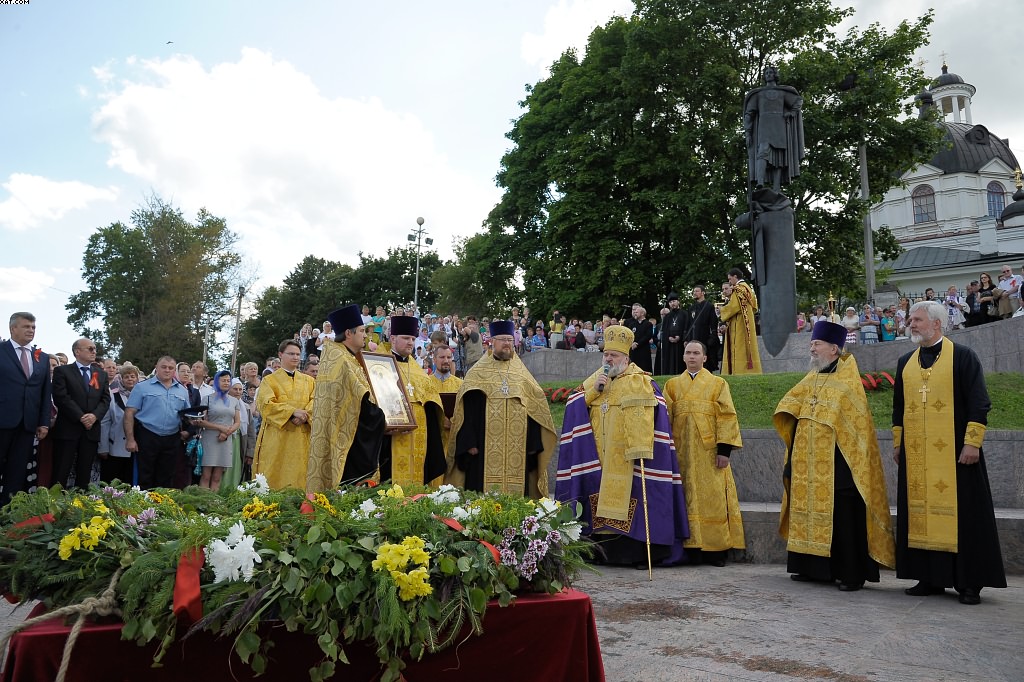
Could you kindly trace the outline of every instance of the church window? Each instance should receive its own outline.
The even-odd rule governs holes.
[[[999,182],[993,181],[988,184],[987,189],[987,206],[988,208],[987,215],[993,217],[999,218],[1005,207],[1005,189]]]
[[[921,185],[913,190],[912,197],[914,216],[914,224],[937,221],[934,190],[928,185]]]

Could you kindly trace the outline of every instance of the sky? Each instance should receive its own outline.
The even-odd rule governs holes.
[[[451,258],[453,241],[474,235],[501,194],[493,182],[526,86],[544,77],[548,66],[571,46],[582,54],[590,31],[614,15],[628,15],[634,6],[627,0],[460,0],[378,3],[314,0],[299,3],[178,0],[172,3],[102,0],[86,3],[30,0],[30,4],[0,6],[0,63],[7,65],[0,83],[0,319],[25,309],[37,315],[37,343],[46,350],[68,352],[77,335],[67,322],[66,300],[86,287],[81,277],[83,251],[92,232],[117,221],[129,223],[131,213],[155,193],[193,218],[201,207],[224,219],[240,237],[239,248],[257,279],[246,306],[267,286],[278,284],[307,254],[356,265],[359,252],[383,257],[388,248],[404,247],[420,216],[442,259]],[[950,69],[978,88],[972,104],[973,119],[1009,141],[1019,160],[1024,153],[1024,62],[1014,30],[1024,13],[1017,0],[985,0],[983,12],[973,0],[941,0],[929,45],[919,54],[929,75],[938,75],[945,53]],[[839,28],[878,22],[886,29],[925,13],[930,3],[917,0],[848,0],[858,13]]]

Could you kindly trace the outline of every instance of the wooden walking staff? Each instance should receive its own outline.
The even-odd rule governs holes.
[[[648,503],[646,487],[646,479],[644,463],[644,459],[642,457],[639,459],[640,463],[643,505],[646,540],[647,563],[649,574],[649,581],[653,581],[653,570],[651,556],[651,547],[648,508]]]

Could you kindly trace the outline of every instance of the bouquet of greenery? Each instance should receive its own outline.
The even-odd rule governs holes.
[[[155,664],[178,637],[203,630],[234,638],[233,649],[257,672],[264,670],[273,641],[260,633],[259,624],[273,621],[315,637],[324,656],[309,672],[314,681],[333,675],[337,664],[347,662],[344,646],[358,641],[371,644],[384,667],[383,680],[397,680],[406,661],[448,647],[463,632],[480,633],[489,600],[506,607],[520,590],[555,593],[568,586],[584,567],[590,544],[581,538],[577,510],[546,499],[537,501],[506,494],[468,492],[453,488],[356,487],[312,495],[294,489],[272,490],[261,476],[227,494],[200,489],[143,491],[123,485],[91,488],[85,495],[56,488],[18,495],[0,513],[0,587],[11,599],[43,601],[50,609],[72,605],[112,588],[124,622],[123,637],[140,643],[159,641]],[[183,633],[176,629],[180,610],[199,618]],[[191,571],[196,586],[190,607],[182,577]]]

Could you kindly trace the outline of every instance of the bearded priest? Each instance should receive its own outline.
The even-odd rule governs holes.
[[[568,398],[560,444],[556,500],[582,502],[582,520],[590,537],[600,544],[599,554],[603,562],[647,568],[647,545],[650,541],[650,561],[661,564],[676,549],[681,556],[681,544],[689,534],[684,493],[664,398],[650,375],[628,360],[634,337],[632,330],[615,324],[604,332],[604,366],[585,380],[581,390]]]
[[[514,348],[514,323],[498,319],[490,324],[492,354],[486,354],[469,370],[457,395],[447,450],[448,468],[445,482],[468,490],[483,491],[499,490],[538,499],[548,495],[548,464],[554,450],[556,436],[548,403],[543,390],[516,354]]]
[[[948,314],[944,305],[928,300],[911,306],[907,322],[911,340],[920,347],[898,360],[893,400],[894,456],[899,466],[897,505],[897,578],[918,579],[918,584],[904,591],[911,597],[944,593],[946,586],[957,589],[961,604],[978,605],[982,587],[1006,588],[1006,583],[989,482],[982,449],[990,404],[981,363],[974,351],[943,336]]]
[[[860,590],[865,582],[879,582],[879,564],[892,568],[895,562],[892,527],[879,446],[872,417],[854,356],[841,354],[847,334],[844,326],[821,320],[813,326],[810,345],[810,372],[778,403],[773,422],[788,451],[783,472],[784,487],[779,532],[787,541],[787,568],[794,581],[838,582],[840,591]]]

